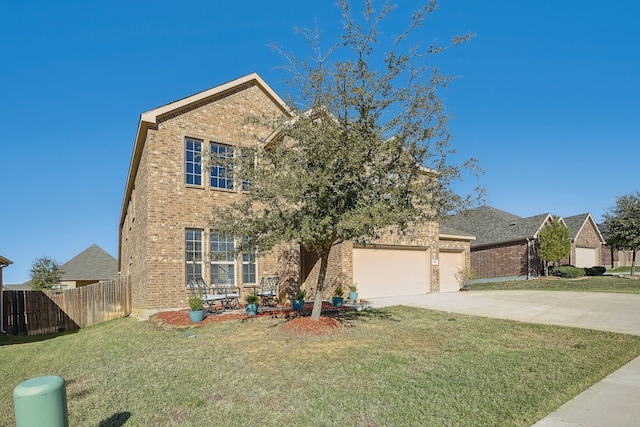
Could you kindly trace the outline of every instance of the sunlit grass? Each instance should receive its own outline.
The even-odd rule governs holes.
[[[605,275],[601,276],[583,277],[575,279],[570,279],[553,277],[545,278],[537,278],[529,280],[501,281],[496,282],[478,283],[474,284],[472,290],[542,290],[575,291],[606,292],[611,293],[627,293],[640,294],[640,280],[627,277],[621,277]]]
[[[301,338],[286,332],[280,327],[285,320],[268,318],[210,324],[185,331],[160,329],[149,323],[128,319],[115,320],[72,333],[38,341],[17,343],[15,338],[0,337],[0,357],[4,373],[0,396],[0,425],[13,426],[12,389],[23,380],[41,375],[61,375],[67,382],[70,424],[80,426],[156,426],[246,425],[285,426],[290,425],[323,426],[332,425],[529,426],[566,401],[640,354],[640,337],[603,332],[472,317],[404,307],[395,307],[350,315],[342,319],[346,329],[337,335]]]

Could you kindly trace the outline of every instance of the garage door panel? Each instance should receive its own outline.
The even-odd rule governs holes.
[[[458,271],[463,265],[463,252],[443,252],[441,251],[439,255],[440,275],[440,292],[455,292],[459,291],[460,286],[455,276]]]
[[[360,298],[369,298],[399,295],[413,295],[428,292],[428,252],[423,250],[378,249],[359,248],[353,248],[353,272],[354,282],[357,283]]]
[[[586,267],[592,267],[598,265],[596,258],[597,252],[595,248],[586,248],[576,247],[576,255],[575,266],[583,268]]]

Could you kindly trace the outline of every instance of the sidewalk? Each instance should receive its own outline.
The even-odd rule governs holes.
[[[435,294],[430,294],[368,299],[375,308],[396,305],[403,305],[457,313],[529,322],[561,325],[640,335],[640,295],[578,292],[530,291],[473,291]],[[535,424],[534,427],[635,427],[640,425],[640,357],[633,360],[583,392]]]

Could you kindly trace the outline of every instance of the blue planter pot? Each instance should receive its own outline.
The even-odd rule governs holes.
[[[191,320],[191,321],[195,323],[200,322],[204,319],[204,310],[196,310],[198,311],[189,310],[189,316]]]
[[[357,300],[358,296],[358,293],[356,292],[349,292],[349,299],[351,300],[355,300],[353,301]]]
[[[257,314],[258,310],[258,305],[256,304],[246,304],[245,307],[246,314],[249,316],[254,316]]]
[[[344,298],[342,297],[335,296],[333,297],[332,298],[332,305],[335,307],[340,307],[344,304],[343,303]]]
[[[302,311],[304,304],[304,300],[293,300],[292,303],[292,307],[294,311],[298,311],[298,312]]]

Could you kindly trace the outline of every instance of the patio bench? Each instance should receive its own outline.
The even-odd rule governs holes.
[[[196,277],[194,278],[188,278],[187,284],[190,289],[191,293],[195,296],[199,296],[202,300],[203,304],[207,304],[207,311],[211,312],[216,310],[215,305],[219,300],[224,308],[225,295],[216,293],[214,290],[208,287],[206,283],[202,277]]]

